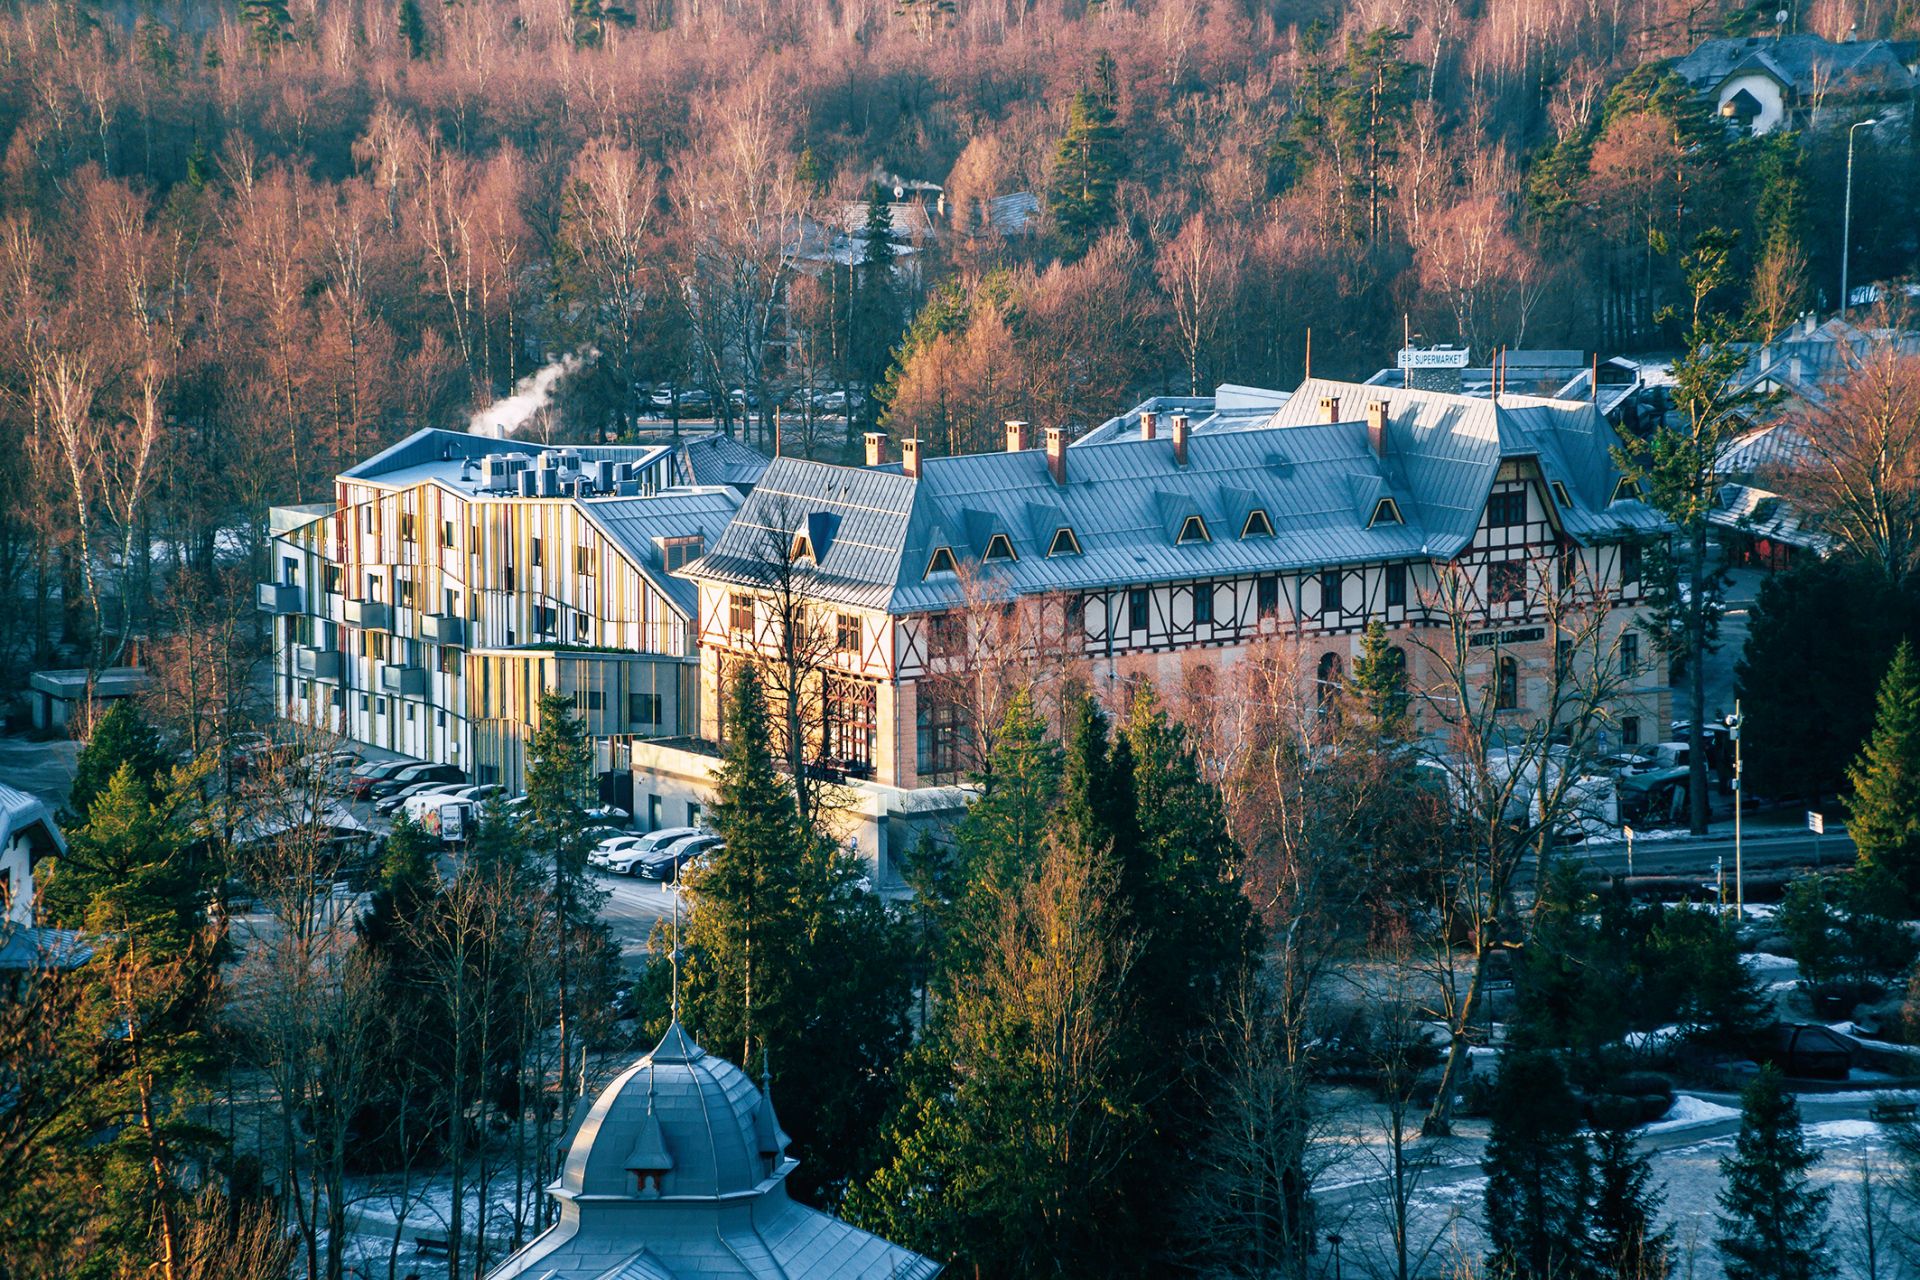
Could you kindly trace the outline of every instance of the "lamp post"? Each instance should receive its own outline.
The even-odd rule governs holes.
[[[1844,205],[1840,303],[1840,317],[1844,320],[1847,315],[1850,301],[1849,288],[1849,266],[1851,231],[1851,212],[1855,142],[1856,131],[1862,127],[1871,127],[1878,123],[1877,118],[1871,117],[1849,126],[1848,139]]]
[[[1730,731],[1735,753],[1733,785],[1736,869],[1736,908],[1738,916],[1744,921],[1744,894],[1741,809],[1743,800],[1742,791],[1743,771],[1741,733],[1744,718],[1737,698],[1735,712],[1725,720]]]

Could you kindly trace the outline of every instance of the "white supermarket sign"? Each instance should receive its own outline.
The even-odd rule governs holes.
[[[1415,369],[1464,368],[1468,365],[1469,353],[1468,349],[1425,349],[1403,348],[1399,353],[1397,367],[1404,370]]]

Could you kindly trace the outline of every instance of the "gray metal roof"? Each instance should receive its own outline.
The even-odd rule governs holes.
[[[679,482],[689,485],[732,485],[745,490],[756,485],[768,464],[768,458],[731,435],[716,433],[685,441],[678,448],[676,463]]]
[[[690,619],[697,609],[697,588],[689,581],[667,573],[658,539],[697,535],[711,548],[734,517],[741,503],[737,490],[719,486],[691,490],[667,490],[647,497],[604,497],[577,500],[580,511],[633,559],[642,574]]]
[[[924,459],[918,482],[891,466],[871,470],[777,458],[709,556],[686,569],[687,575],[726,584],[765,585],[783,559],[794,534],[817,512],[836,517],[830,545],[794,572],[808,593],[844,603],[905,613],[949,607],[961,598],[956,575],[928,570],[941,546],[1015,594],[1075,590],[1458,554],[1472,538],[1502,457],[1536,457],[1548,478],[1563,482],[1574,502],[1558,513],[1570,535],[1586,542],[1665,528],[1660,515],[1638,501],[1610,501],[1619,475],[1609,454],[1615,433],[1590,404],[1508,396],[1498,403],[1463,396],[1310,379],[1256,428],[1212,431],[1190,439],[1188,466],[1176,466],[1171,439],[1122,438],[1068,449],[1068,484],[1053,483],[1042,449]],[[1382,399],[1389,404],[1388,449],[1377,457],[1356,414]],[[1082,554],[1048,557],[1053,534],[1063,524],[1074,532]],[[1018,559],[981,564],[990,537],[1006,533]],[[1240,537],[1254,506],[1268,514],[1275,537]],[[1368,525],[1376,501],[1392,496],[1405,522]],[[1344,421],[1316,422],[1322,398],[1341,398]],[[1192,514],[1204,519],[1208,538],[1182,543],[1178,536]]]
[[[469,473],[466,463],[490,456],[514,454],[570,453],[587,462],[605,461],[649,464],[672,450],[670,445],[613,446],[580,444],[544,444],[523,440],[472,435],[464,432],[427,428],[415,433],[340,474],[342,479],[371,481],[397,487],[433,480],[467,492],[478,491],[477,476]]]
[[[65,852],[65,843],[51,809],[40,797],[0,782],[0,849],[8,848],[16,839],[26,839],[30,846],[30,859]]]
[[[735,1066],[707,1053],[675,1022],[655,1050],[635,1063],[586,1106],[568,1141],[560,1176],[548,1190],[560,1204],[560,1221],[490,1273],[492,1280],[691,1280],[708,1277],[771,1280],[924,1280],[941,1270],[937,1263],[788,1198],[784,1181],[798,1163],[786,1154],[787,1139],[772,1116],[771,1101]]]
[[[1834,42],[1813,34],[1709,39],[1673,64],[1673,70],[1697,90],[1713,91],[1735,73],[1762,72],[1799,94],[1830,93],[1839,98],[1863,94],[1912,92],[1913,78],[1902,63],[1897,49],[1888,40]]]

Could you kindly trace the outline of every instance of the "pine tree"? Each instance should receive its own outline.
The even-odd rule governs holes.
[[[123,766],[130,767],[137,782],[149,790],[162,781],[170,763],[157,731],[134,702],[125,699],[117,701],[95,722],[91,736],[78,755],[63,822],[69,828],[85,823],[93,802]]]
[[[1665,1194],[1653,1186],[1648,1158],[1637,1151],[1630,1130],[1600,1125],[1594,1136],[1593,1197],[1589,1215],[1592,1274],[1599,1280],[1665,1280],[1673,1266],[1672,1229],[1655,1229]]]
[[[1121,163],[1120,136],[1111,99],[1095,83],[1081,86],[1070,104],[1066,129],[1057,149],[1054,172],[1046,203],[1057,235],[1067,256],[1082,254],[1114,220],[1114,195]]]
[[[1826,1258],[1828,1192],[1808,1186],[1807,1171],[1819,1157],[1806,1141],[1795,1100],[1784,1090],[1778,1069],[1767,1065],[1743,1091],[1741,1127],[1734,1151],[1720,1161],[1725,1186],[1718,1195],[1720,1235],[1715,1239],[1729,1280],[1818,1280],[1835,1272]]]
[[[1869,877],[1886,885],[1908,906],[1920,900],[1920,670],[1909,642],[1900,642],[1881,682],[1874,728],[1856,763],[1847,771],[1853,792],[1848,808],[1848,831],[1856,846],[1860,869]]]
[[[860,888],[860,862],[801,821],[791,782],[777,771],[765,695],[757,669],[745,665],[730,686],[723,760],[715,775],[714,824],[726,843],[685,874],[691,911],[683,926],[687,958],[681,986],[685,1020],[710,1043],[736,1051],[749,1072],[767,1069],[802,1166],[793,1180],[796,1191],[834,1197],[861,1165],[891,1102],[893,1072],[907,1047],[910,968],[906,933],[877,896]]]
[[[1524,1280],[1561,1280],[1577,1271],[1587,1254],[1586,1211],[1590,1185],[1588,1157],[1580,1131],[1580,1109],[1557,1059],[1545,1053],[1512,1050],[1504,1057],[1494,1087],[1490,1115],[1490,1133],[1482,1168],[1487,1173],[1486,1220],[1493,1252],[1488,1264],[1493,1273]]]
[[[1352,664],[1346,688],[1351,714],[1356,717],[1370,748],[1397,747],[1405,743],[1411,730],[1410,706],[1405,653],[1390,643],[1383,622],[1371,621],[1362,636],[1362,650]]]
[[[428,51],[428,33],[418,0],[401,0],[396,13],[399,33],[406,45],[409,59],[416,60],[425,57]]]
[[[293,25],[287,0],[240,0],[240,16],[251,30],[251,38],[257,49],[265,53],[274,52],[286,41]]]

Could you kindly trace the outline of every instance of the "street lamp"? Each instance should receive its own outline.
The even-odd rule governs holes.
[[[1743,876],[1741,811],[1743,802],[1742,787],[1743,778],[1741,732],[1744,718],[1737,698],[1735,712],[1724,720],[1731,734],[1735,754],[1733,783],[1736,868],[1736,905],[1738,917],[1744,922],[1744,883]]]
[[[1840,317],[1846,319],[1850,299],[1849,290],[1849,263],[1851,232],[1851,212],[1855,139],[1855,132],[1862,127],[1870,127],[1878,124],[1877,118],[1871,117],[1855,123],[1849,127],[1845,187],[1840,304]]]

